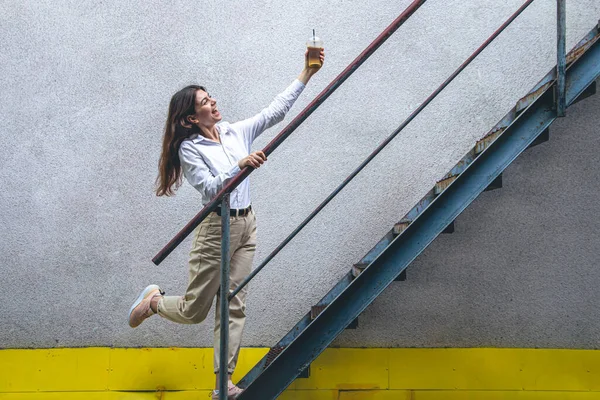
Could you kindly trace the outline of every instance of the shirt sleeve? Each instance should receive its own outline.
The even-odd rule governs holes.
[[[234,130],[242,135],[249,151],[251,145],[255,138],[267,129],[283,120],[286,114],[302,92],[305,85],[297,79],[274,99],[269,105],[256,115],[250,118],[231,124],[231,126]]]
[[[180,147],[179,152],[179,156],[184,176],[189,183],[202,194],[204,199],[213,199],[219,191],[235,176],[239,173],[240,169],[237,163],[228,170],[219,174],[214,176],[198,150],[193,147],[188,145],[184,142]]]

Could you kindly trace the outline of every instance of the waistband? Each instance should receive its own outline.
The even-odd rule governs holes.
[[[252,209],[251,205],[246,208],[242,209],[230,209],[230,216],[238,217],[239,216],[245,216],[249,214]],[[214,211],[218,214],[217,215],[221,216],[222,215],[222,211],[220,207],[219,207]]]

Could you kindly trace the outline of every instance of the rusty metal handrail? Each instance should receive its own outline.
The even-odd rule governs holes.
[[[427,1],[425,0],[415,0],[353,61],[300,113],[262,150],[268,156],[314,111],[361,65],[422,5]],[[152,260],[158,266],[210,213],[217,208],[226,194],[232,192],[254,169],[250,167],[245,167],[198,213],[164,248],[160,250]]]
[[[230,295],[230,299],[246,286],[260,270],[286,246],[300,230],[304,228],[344,187],[367,165],[395,138],[397,134],[401,131],[447,86],[478,56],[493,40],[529,6],[535,0],[528,0],[499,28],[439,87],[416,109],[412,112],[410,116],[390,135],[363,161],[360,166],[349,175],[309,216],[256,268],[249,275]]]

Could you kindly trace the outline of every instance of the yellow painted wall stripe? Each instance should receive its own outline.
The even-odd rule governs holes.
[[[413,391],[384,390],[380,391],[341,391],[337,400],[600,400],[600,392],[568,392],[526,391]]]
[[[382,390],[340,391],[314,390],[300,390],[296,391],[287,391],[277,400],[600,400],[600,392],[536,391],[416,391]],[[200,400],[208,399],[209,391],[155,392],[108,392],[43,392],[21,393],[0,393],[0,400]]]
[[[0,393],[0,400],[209,400],[210,391],[191,391],[169,392],[109,392],[43,392],[21,393]],[[277,400],[338,400],[340,395],[339,391],[319,390],[312,390],[308,391],[287,391]],[[371,392],[366,394],[370,396]]]
[[[486,390],[591,390],[600,391],[600,351],[593,350],[513,349],[447,349],[390,349],[390,389],[453,389]]]
[[[87,348],[83,349],[40,349],[28,350],[24,349],[12,350],[0,350],[0,392],[36,391],[40,390],[49,391],[85,391],[106,390],[109,376],[109,360],[111,349],[105,348]]]
[[[578,395],[572,399],[593,399],[600,391],[600,350],[504,349],[347,349],[327,349],[311,366],[311,378],[295,380],[282,398],[286,400],[300,400],[309,394],[318,400],[366,398],[382,399],[407,397],[412,400],[467,399],[474,393],[485,392],[484,398],[494,400],[511,393],[511,398],[538,400],[540,391],[565,392],[596,392]],[[82,348],[78,349],[24,349],[0,350],[0,400],[20,398],[27,399],[80,399],[84,391],[87,399],[147,399],[150,394],[156,398],[156,390],[167,400],[186,400],[203,391],[205,395],[214,385],[214,375],[212,371],[212,349],[200,348],[162,348],[140,349]],[[242,350],[234,381],[243,376],[269,349],[247,348]],[[57,392],[72,392],[60,394],[64,397],[55,397]],[[47,392],[45,397],[33,392]],[[134,391],[145,391],[150,393],[127,393]],[[450,398],[445,393],[455,393]]]

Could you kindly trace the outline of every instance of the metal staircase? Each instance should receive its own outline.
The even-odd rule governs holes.
[[[526,149],[547,140],[549,136],[549,127],[558,115],[556,104],[558,82],[557,69],[553,69],[497,124],[469,152],[357,263],[268,353],[238,384],[246,390],[240,395],[239,400],[262,399],[274,399],[296,378],[306,371],[312,361],[346,328],[354,322],[362,311],[394,280],[404,280],[407,267],[440,233],[453,231],[453,221],[482,191],[500,188],[502,171]],[[596,92],[595,80],[600,76],[600,24],[587,34],[567,56],[566,69],[565,101],[567,107]]]
[[[310,364],[344,329],[357,326],[357,317],[393,280],[406,280],[406,268],[439,234],[453,232],[455,219],[482,191],[502,188],[502,171],[526,149],[549,139],[549,127],[556,118],[564,115],[564,108],[596,92],[595,82],[600,74],[600,25],[595,26],[565,57],[565,0],[557,0],[558,31],[557,40],[558,66],[548,74],[449,171],[361,260],[352,266],[350,270],[268,353],[238,384],[245,391],[237,398],[241,400],[274,399],[297,377],[307,375]],[[222,256],[221,303],[221,364],[226,364],[228,341],[228,301],[252,279],[316,215],[484,49],[534,0],[527,1],[434,92],[333,192],[229,295],[229,258]],[[409,7],[262,150],[266,155],[270,154],[427,0],[413,0]],[[247,166],[231,180],[152,260],[158,266],[208,214],[220,206],[224,211],[222,221],[222,255],[229,254],[229,193],[253,171]],[[219,376],[220,398],[226,398],[226,370],[222,369]]]

